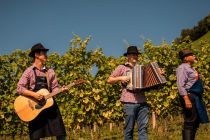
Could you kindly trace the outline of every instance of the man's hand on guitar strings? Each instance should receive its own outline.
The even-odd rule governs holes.
[[[35,93],[33,97],[39,101],[44,100],[42,99],[46,99],[45,98],[43,95]]]

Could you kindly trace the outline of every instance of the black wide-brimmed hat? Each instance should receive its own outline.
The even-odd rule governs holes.
[[[179,54],[179,58],[183,60],[183,58],[190,55],[194,55],[195,54],[191,51],[187,49],[184,49],[180,51]]]
[[[136,46],[130,46],[127,48],[127,52],[123,54],[125,55],[123,56],[127,56],[129,54],[140,54],[140,53],[137,48]]]
[[[29,54],[30,57],[34,57],[35,52],[42,50],[42,51],[46,51],[50,50],[46,48],[40,43],[35,44],[33,47],[32,45],[31,52]]]

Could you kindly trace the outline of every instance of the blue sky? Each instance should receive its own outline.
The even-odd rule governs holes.
[[[104,55],[118,57],[124,53],[128,44],[136,45],[142,47],[145,39],[150,39],[155,45],[159,45],[164,40],[169,43],[180,35],[181,30],[185,28],[191,28],[210,13],[210,0],[0,0],[0,55],[9,54],[17,49],[26,50],[36,43],[41,42],[45,47],[50,49],[50,52],[57,52],[61,55],[65,53],[69,46],[70,41],[73,37],[73,32],[84,39],[91,34],[92,40],[88,46],[88,50],[96,48],[103,48]]]

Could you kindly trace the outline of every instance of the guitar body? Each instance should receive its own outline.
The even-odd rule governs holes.
[[[38,116],[40,112],[47,108],[51,107],[54,103],[53,98],[51,97],[44,101],[46,102],[39,103],[35,100],[29,97],[24,96],[20,95],[21,96],[17,97],[14,103],[14,107],[16,112],[21,120],[28,122],[34,119]],[[37,94],[40,94],[45,96],[51,93],[46,89],[39,89],[41,90],[37,91]]]
[[[49,92],[47,89],[41,89],[35,93],[40,94],[44,96],[46,100],[42,101],[43,102],[38,102],[38,101],[32,98],[24,96],[21,95],[17,97],[14,103],[14,107],[16,112],[20,119],[26,122],[32,121],[34,119],[38,116],[40,112],[47,108],[51,107],[54,103],[53,99],[52,97],[63,91],[60,88],[58,91],[50,93]],[[77,80],[70,84],[66,86],[66,89],[68,89],[73,86],[81,84],[86,82],[85,80],[79,79],[81,80]]]

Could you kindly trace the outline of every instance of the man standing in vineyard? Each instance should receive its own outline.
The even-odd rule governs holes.
[[[142,92],[137,92],[129,90],[126,87],[130,79],[130,77],[126,76],[126,72],[130,71],[136,64],[138,60],[138,55],[140,54],[136,46],[129,46],[126,53],[123,55],[127,57],[127,61],[124,65],[120,65],[114,70],[110,76],[107,81],[108,83],[113,84],[119,81],[121,82],[122,86],[122,92],[121,99],[120,99],[123,104],[124,108],[125,119],[124,134],[124,139],[127,140],[133,140],[133,134],[135,122],[137,119],[138,131],[138,139],[141,140],[148,140],[147,133],[148,118],[149,112],[149,108],[146,102],[146,98],[144,93]]]
[[[50,49],[46,49],[41,43],[38,43],[33,46],[29,55],[31,58],[32,56],[34,61],[33,65],[26,69],[19,81],[18,83],[17,92],[22,95],[26,96],[31,97],[39,101],[43,100],[44,96],[40,94],[37,94],[36,91],[41,90],[39,89],[45,88],[53,92],[59,90],[58,85],[58,84],[55,73],[53,69],[48,69],[44,66],[47,60],[47,51]],[[66,133],[62,118],[58,107],[55,101],[54,104],[50,107],[44,110],[33,120],[29,122],[29,129],[30,139],[33,140],[37,140],[44,137],[55,136],[57,137],[57,140],[65,140]],[[61,91],[63,91],[67,90],[64,86],[63,88],[62,86]]]
[[[200,123],[207,123],[209,122],[206,110],[203,102],[201,98],[202,98],[203,90],[203,83],[200,75],[192,66],[196,59],[194,55],[190,50],[185,49],[179,52],[179,56],[182,61],[182,64],[178,66],[177,70],[176,71],[177,81],[177,85],[180,97],[180,100],[183,108],[184,116],[184,124],[183,128],[182,133],[183,140],[193,140],[195,139],[195,135]]]

